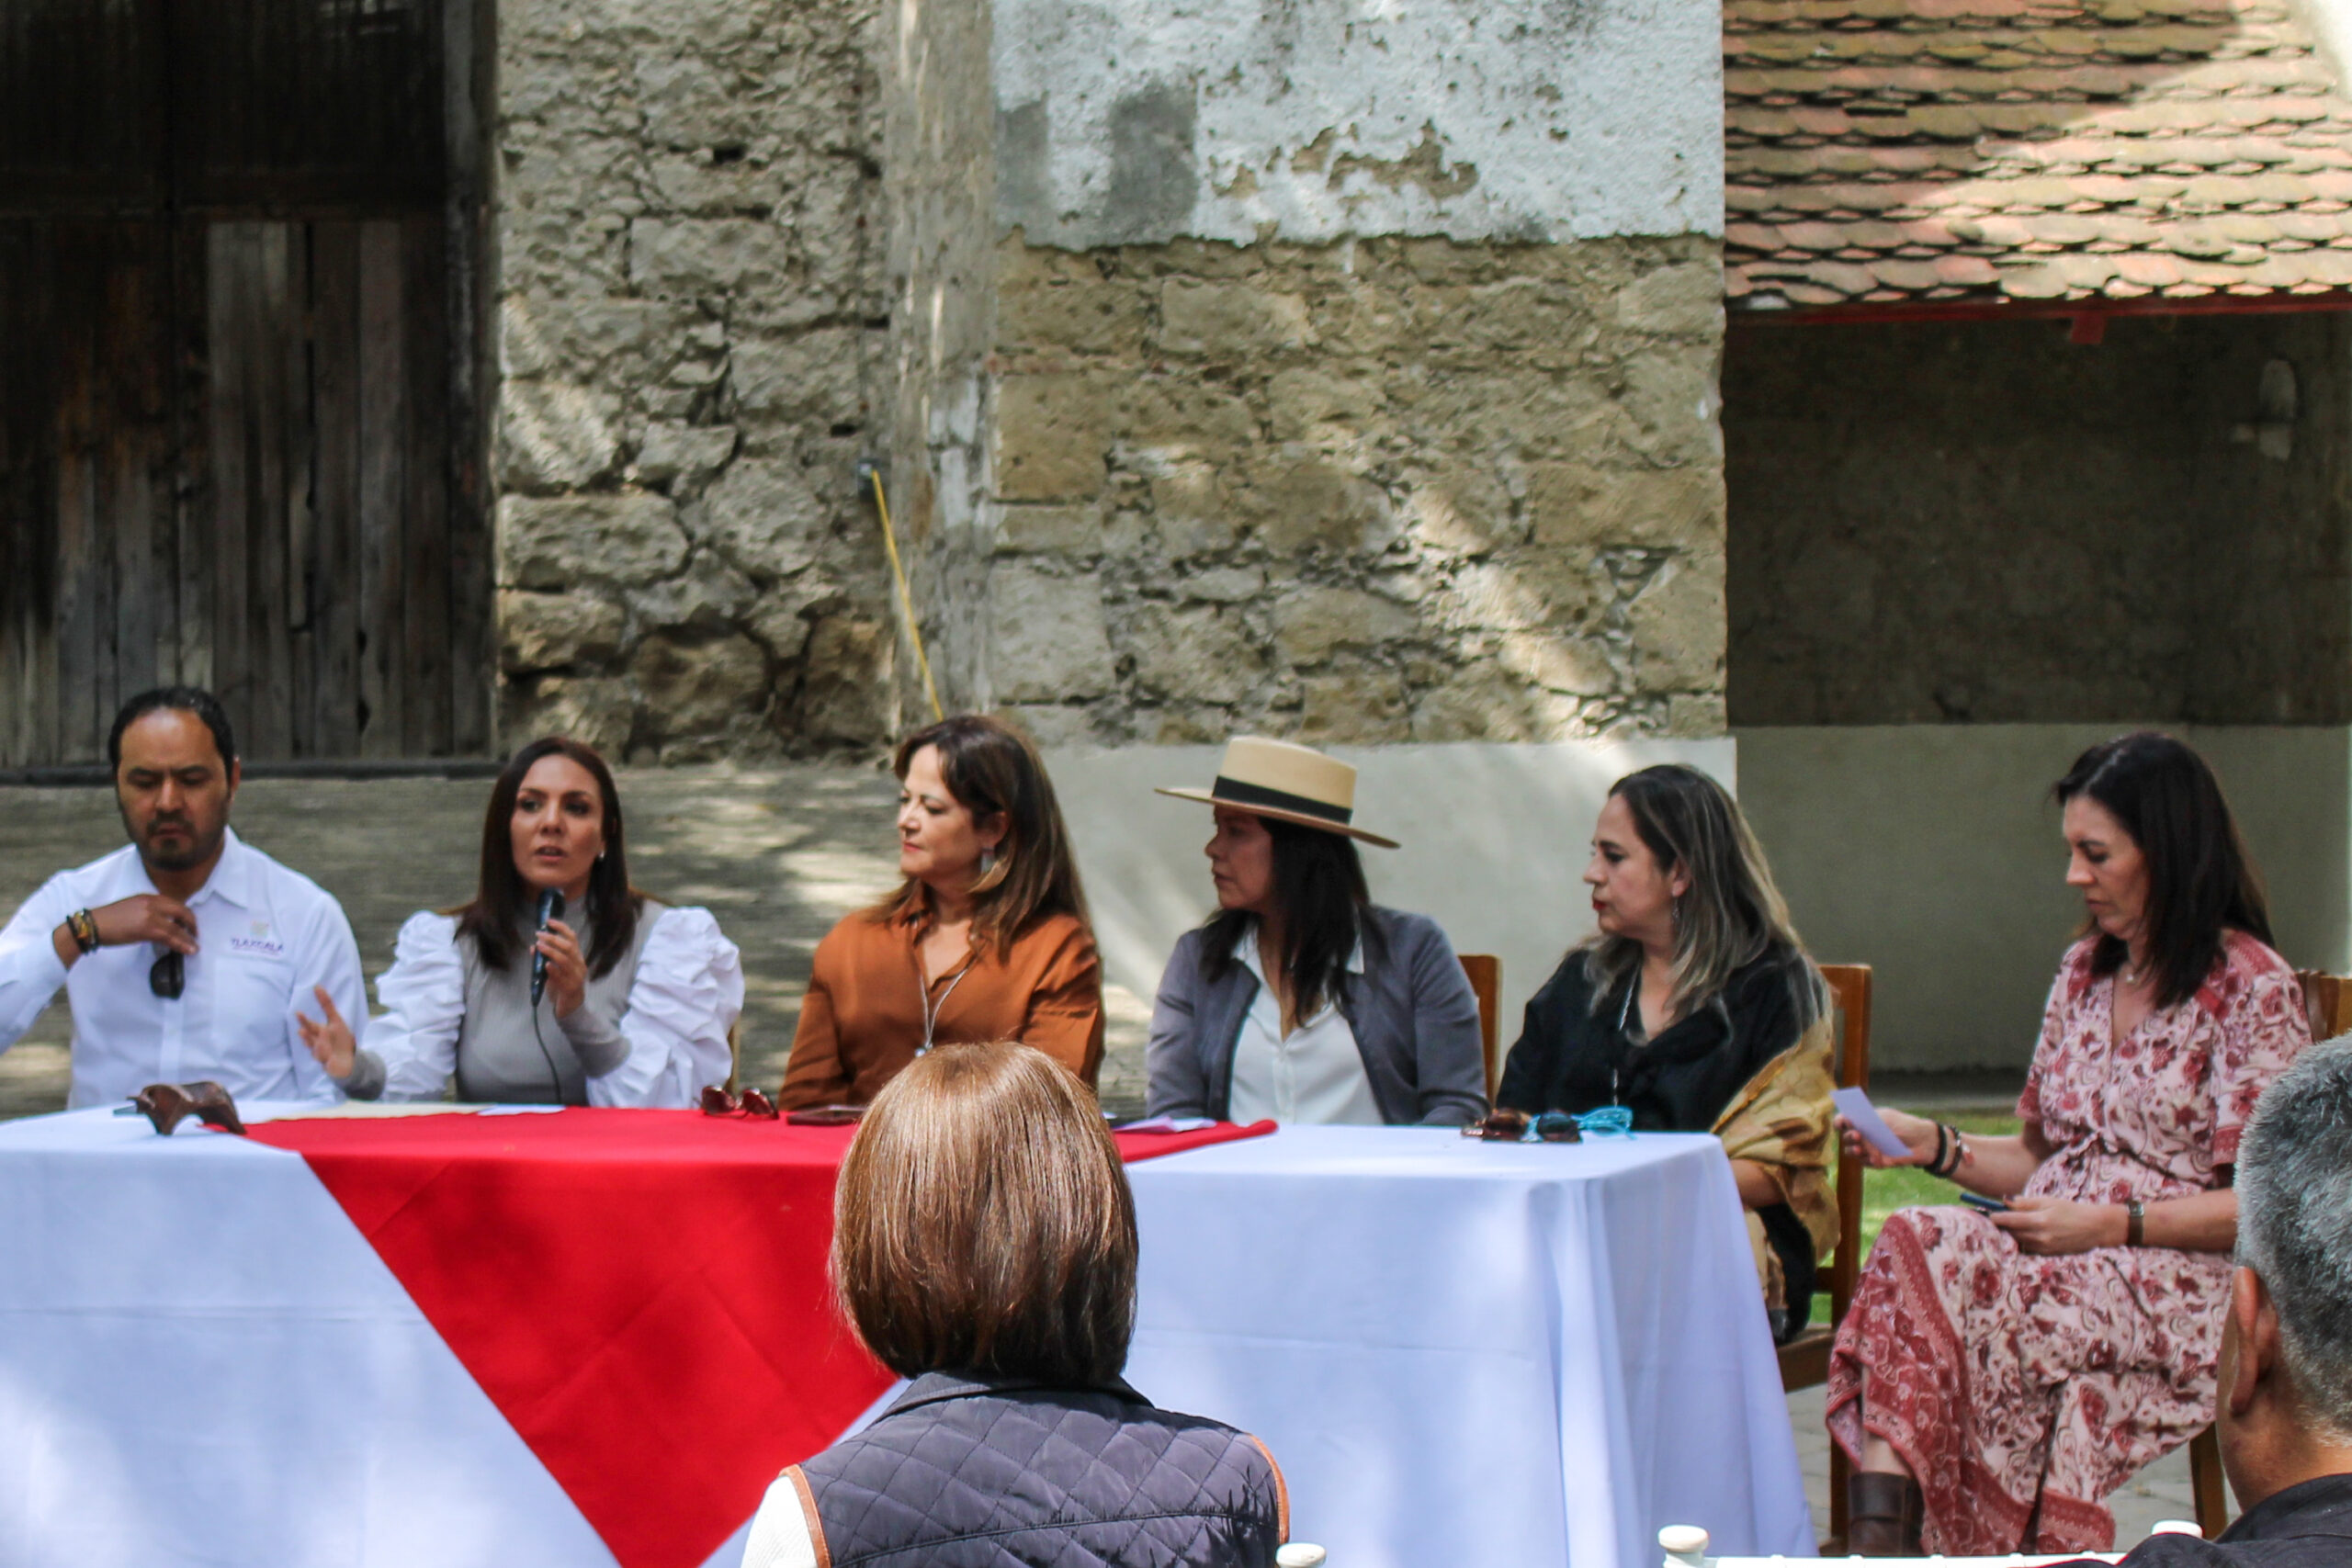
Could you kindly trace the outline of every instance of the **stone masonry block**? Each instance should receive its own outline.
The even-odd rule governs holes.
[[[632,62],[638,101],[644,112],[647,138],[656,146],[669,148],[706,148],[725,144],[741,146],[763,133],[771,107],[735,89],[734,73],[722,64],[694,53],[657,48],[639,51]]]
[[[1250,283],[1201,284],[1184,280],[1169,280],[1160,287],[1160,348],[1170,354],[1217,358],[1251,357],[1306,347],[1311,335],[1306,302],[1301,295],[1269,291]]]
[[[609,387],[641,379],[653,373],[648,356],[658,352],[666,355],[673,339],[684,331],[679,307],[672,302],[628,299],[572,298],[534,292],[509,294],[500,306],[501,351],[503,373],[512,378],[558,379],[585,378]]]
[[[729,467],[706,493],[698,512],[698,533],[721,549],[763,586],[807,569],[817,558],[830,511],[813,487],[808,473],[794,461],[773,459],[739,459]]]
[[[546,491],[585,487],[612,468],[617,454],[620,398],[612,391],[557,381],[509,379],[501,386],[498,454],[500,483],[510,490]]]
[[[785,337],[752,336],[733,344],[732,384],[738,406],[747,415],[798,415],[827,423],[856,421],[861,413],[858,382],[859,333],[854,328],[832,328]]]
[[[834,615],[818,623],[808,639],[801,699],[803,732],[814,738],[871,746],[888,739],[899,722],[891,686],[896,667],[896,634],[892,623],[871,614]]]
[[[1713,354],[1634,355],[1625,363],[1623,412],[1640,431],[1637,447],[1656,462],[1720,466],[1723,455],[1719,396]]]
[[[1220,553],[1231,547],[1238,536],[1239,524],[1216,467],[1204,461],[1182,460],[1150,465],[1149,491],[1162,549],[1171,561]]]
[[[1464,667],[1442,683],[1417,697],[1412,722],[1412,739],[1422,742],[1463,740],[1517,741],[1562,739],[1582,733],[1577,698],[1533,687],[1490,660]]]
[[[1722,556],[1677,558],[1668,562],[1633,602],[1629,613],[1634,652],[1634,673],[1638,685],[1648,691],[1719,688],[1722,683],[1726,629],[1724,565]]]
[[[697,488],[733,456],[739,434],[733,425],[700,426],[673,422],[658,422],[648,426],[632,469],[632,477],[644,483],[676,483],[687,490]]]
[[[1503,669],[1545,690],[1588,696],[1605,695],[1620,684],[1607,645],[1596,639],[1556,635],[1543,631],[1512,631],[1502,634],[1499,662]]]
[[[1311,745],[1365,744],[1411,739],[1410,712],[1402,678],[1394,671],[1366,666],[1309,678],[1302,682],[1302,708],[1295,739]]]
[[[1286,368],[1271,377],[1267,391],[1271,433],[1276,441],[1297,442],[1342,438],[1359,432],[1378,414],[1385,401],[1384,389],[1375,375],[1340,370],[1325,366]]]
[[[1413,536],[1438,551],[1471,554],[1518,542],[1524,535],[1523,522],[1516,515],[1511,493],[1494,463],[1440,454],[1436,469],[1413,481],[1405,506]]]
[[[670,500],[644,491],[551,497],[504,496],[497,507],[502,586],[560,592],[583,581],[635,586],[676,571],[685,559],[688,545]]]
[[[1142,605],[1131,619],[1123,640],[1134,654],[1136,684],[1146,693],[1176,700],[1231,704],[1246,698],[1267,671],[1266,650],[1250,632],[1239,612],[1227,607]]]
[[[1724,479],[1719,466],[1693,464],[1673,468],[1600,468],[1580,462],[1532,464],[1528,476],[1528,503],[1534,542],[1542,547],[1577,545],[1634,545],[1690,550],[1721,549],[1725,520]]]
[[[1244,396],[1228,386],[1188,377],[1157,376],[1122,385],[1115,428],[1123,444],[1165,462],[1189,457],[1223,462],[1248,453],[1260,442],[1258,417]]]
[[[582,741],[611,757],[620,757],[629,742],[635,721],[635,704],[628,680],[618,677],[544,676],[528,686],[509,686],[502,717],[502,732],[521,739],[561,734]]]
[[[1615,302],[1618,323],[1630,331],[1664,335],[1720,338],[1724,319],[1723,271],[1719,263],[1713,260],[1655,267],[1617,295]]]
[[[992,694],[995,701],[1052,703],[1099,696],[1110,691],[1115,674],[1100,590],[1091,576],[1054,576],[1025,566],[1000,563],[989,576],[990,611],[989,664]]]
[[[1053,553],[1080,558],[1091,558],[1102,550],[1103,529],[1100,507],[1089,505],[1009,505],[999,509],[996,547],[1000,553]]]
[[[1415,636],[1418,619],[1409,608],[1360,590],[1317,586],[1298,586],[1283,593],[1273,604],[1276,645],[1294,665],[1315,665],[1326,660],[1339,648],[1380,648]]]
[[[1141,287],[1125,280],[1006,286],[999,298],[997,327],[998,342],[1004,349],[1026,351],[1062,350],[1072,354],[1141,357],[1152,296]]]
[[[1097,379],[1077,375],[1009,376],[998,386],[993,467],[997,497],[1007,502],[1083,501],[1102,489],[1109,418]]]
[[[1387,520],[1385,501],[1377,488],[1332,463],[1294,449],[1271,453],[1263,467],[1253,470],[1247,503],[1267,548],[1279,555],[1294,555],[1319,546],[1335,553],[1353,553],[1378,539]]]
[[[771,221],[739,220],[636,220],[630,227],[630,275],[634,282],[653,293],[696,297],[739,292],[768,292],[787,289],[790,283],[790,249],[787,232]]]
[[[771,696],[766,652],[746,637],[731,636],[689,640],[659,634],[643,640],[631,667],[643,699],[645,726],[653,739],[665,739],[723,730],[736,715],[760,712]]]
[[[555,593],[501,590],[496,598],[502,668],[510,674],[604,663],[619,655],[626,628],[626,615],[620,604],[593,592]]]

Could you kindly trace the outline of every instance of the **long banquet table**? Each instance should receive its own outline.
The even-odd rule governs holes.
[[[888,1380],[842,1382],[816,1436],[745,1438],[733,1412],[686,1407],[763,1356],[789,1383],[796,1357],[839,1354],[744,1323],[742,1335],[663,1334],[660,1313],[629,1308],[607,1345],[565,1349],[586,1371],[542,1369],[538,1395],[513,1393],[514,1359],[537,1342],[514,1336],[495,1366],[479,1346],[500,1321],[507,1280],[550,1315],[585,1291],[567,1270],[623,1234],[636,1165],[627,1112],[575,1112],[560,1152],[518,1118],[503,1157],[541,1162],[541,1190],[580,1199],[481,1219],[503,1253],[443,1217],[475,1202],[459,1168],[404,1188],[357,1186],[317,1156],[200,1129],[158,1139],[143,1123],[95,1110],[0,1124],[0,1566],[231,1563],[635,1568],[736,1562],[752,1506],[738,1478],[697,1503],[705,1534],[665,1528],[675,1510],[641,1506],[664,1444],[693,1458],[697,1436],[760,1474],[811,1446]],[[1263,1436],[1287,1472],[1295,1537],[1325,1544],[1334,1568],[1489,1563],[1647,1568],[1661,1524],[1704,1525],[1720,1552],[1811,1554],[1812,1529],[1729,1168],[1713,1138],[1648,1135],[1551,1147],[1482,1145],[1443,1131],[1301,1127],[1131,1165],[1142,1236],[1139,1324],[1127,1377],[1159,1404],[1222,1418]],[[669,1168],[670,1179],[756,1187],[771,1145],[740,1122],[708,1136],[724,1159]],[[726,1221],[713,1202],[717,1241],[684,1245],[805,1275],[808,1262],[766,1259],[760,1225]],[[562,1446],[619,1388],[651,1412],[587,1453]],[[429,1314],[401,1282],[434,1278]]]

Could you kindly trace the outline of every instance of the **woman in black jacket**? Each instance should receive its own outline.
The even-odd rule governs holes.
[[[1637,1131],[1713,1132],[1724,1139],[1749,1223],[1776,1338],[1786,1339],[1804,1325],[1818,1258],[1835,1244],[1838,1210],[1826,1173],[1830,1137],[1829,1014],[1823,981],[1800,944],[1758,844],[1728,792],[1699,770],[1673,764],[1643,770],[1613,784],[1596,828],[1587,873],[1599,931],[1568,955],[1527,1008],[1522,1035],[1511,1050],[1496,1099],[1500,1105],[1531,1112],[1624,1107]]]

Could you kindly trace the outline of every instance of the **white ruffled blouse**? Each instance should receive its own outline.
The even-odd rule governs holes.
[[[618,1066],[587,1081],[587,1102],[593,1106],[692,1108],[706,1086],[725,1083],[733,1067],[729,1034],[741,1013],[745,990],[739,952],[706,908],[670,908],[661,910],[647,935],[618,1027],[629,1047]],[[382,1100],[437,1100],[455,1070],[465,1005],[465,964],[457,941],[458,917],[425,911],[411,916],[398,933],[393,964],[375,984],[382,1012],[368,1021],[361,1044],[381,1060],[385,1074]]]

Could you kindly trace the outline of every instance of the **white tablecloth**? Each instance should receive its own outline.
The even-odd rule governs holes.
[[[1289,1475],[1295,1537],[1329,1546],[1333,1568],[1433,1568],[1451,1563],[1648,1568],[1662,1523],[1705,1525],[1719,1552],[1810,1552],[1811,1525],[1728,1167],[1712,1138],[1649,1136],[1555,1148],[1478,1145],[1446,1131],[1303,1128],[1133,1166],[1143,1241],[1140,1322],[1128,1378],[1159,1404],[1230,1421],[1264,1437]],[[0,1125],[0,1566],[155,1568],[164,1564],[602,1566],[613,1559],[297,1156],[207,1132],[158,1140],[143,1122],[90,1111]]]

